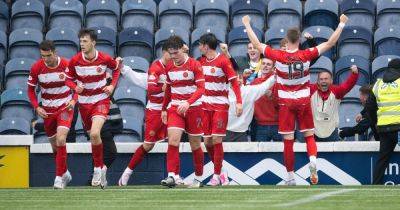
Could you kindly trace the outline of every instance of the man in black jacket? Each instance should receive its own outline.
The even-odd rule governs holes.
[[[388,67],[385,71],[382,80],[379,79],[374,86],[373,91],[366,103],[366,112],[370,120],[376,127],[380,140],[379,158],[378,159],[374,171],[373,180],[373,184],[383,184],[383,179],[385,171],[389,163],[390,158],[398,141],[398,132],[400,129],[400,123],[398,110],[400,110],[400,106],[397,101],[400,97],[400,59],[394,59],[388,63]]]

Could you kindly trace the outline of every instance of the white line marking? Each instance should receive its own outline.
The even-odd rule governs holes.
[[[332,196],[349,192],[354,191],[356,191],[356,189],[344,189],[336,191],[328,192],[327,192],[315,195],[302,199],[297,200],[292,202],[282,204],[278,204],[274,206],[281,207],[290,207],[299,205],[307,203],[313,202],[327,198]]]

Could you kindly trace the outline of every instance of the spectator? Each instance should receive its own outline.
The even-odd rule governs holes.
[[[243,73],[244,84],[247,85],[251,84],[256,78],[261,76],[261,70],[260,72],[261,66],[261,62],[262,56],[259,51],[255,48],[253,47],[252,43],[249,43],[247,47],[247,56],[249,61],[248,65],[249,64],[248,68],[245,69]]]
[[[256,121],[255,132],[255,141],[281,141],[282,139],[281,135],[278,132],[278,106],[276,98],[273,93],[269,95],[271,96],[264,95],[259,99],[255,102],[254,109],[254,117]],[[269,78],[274,76],[274,62],[271,60],[263,57],[261,65],[261,77],[255,79],[251,84],[252,85],[260,84]]]
[[[365,85],[367,86],[364,86],[359,89],[360,95],[360,99],[361,103],[364,107],[364,109],[357,115],[355,121],[356,119],[357,124],[353,127],[346,127],[340,128],[339,135],[341,139],[345,139],[347,137],[352,137],[356,134],[365,134],[371,126],[372,129],[374,127],[366,115],[366,112],[365,105],[368,98],[371,93],[371,88],[369,85]],[[376,132],[373,132],[375,139],[375,140],[379,140],[379,137]]]
[[[358,77],[358,68],[354,64],[351,68],[351,72],[352,72],[346,81],[340,85],[333,85],[332,73],[327,71],[321,72],[318,75],[317,84],[310,85],[311,97],[311,104],[315,129],[315,136],[317,141],[333,141],[338,140],[339,113],[338,112],[340,103],[342,98],[353,88],[357,81]]]

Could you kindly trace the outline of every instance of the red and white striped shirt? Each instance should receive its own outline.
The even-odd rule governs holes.
[[[167,87],[165,92],[165,96],[163,104],[163,110],[166,110],[167,106],[178,106],[184,102],[188,102],[192,106],[197,106],[202,105],[201,98],[204,92],[204,77],[201,64],[193,58],[188,57],[184,64],[180,66],[176,66],[172,60],[166,65],[167,81],[166,79]]]
[[[164,97],[164,92],[162,89],[163,86],[166,81],[165,67],[161,60],[156,60],[158,61],[153,62],[148,71],[148,85],[147,94],[148,100],[146,108],[148,109],[155,110],[162,110],[162,106]]]
[[[210,110],[229,111],[229,102],[228,98],[229,88],[229,82],[231,82],[234,89],[238,89],[235,92],[237,100],[237,103],[242,103],[239,85],[236,79],[237,77],[235,72],[229,59],[225,55],[218,54],[213,60],[209,60],[204,56],[200,58],[200,62],[203,68],[203,72],[205,79],[205,92],[202,99],[203,101],[203,108],[206,110]]]
[[[272,49],[270,46],[266,46],[264,50],[264,56],[275,61],[276,72],[277,76],[277,81],[276,86],[278,94],[278,100],[279,104],[285,104],[292,103],[305,104],[310,103],[310,90],[309,86],[310,78],[309,68],[310,66],[310,61],[316,59],[319,55],[318,50],[316,47],[303,50],[299,50],[292,52]]]
[[[115,88],[119,75],[119,63],[112,58],[108,55],[102,52],[96,51],[95,53],[95,57],[92,61],[87,60],[82,52],[75,55],[70,61],[69,67],[66,71],[67,78],[72,81],[76,80],[78,84],[82,84],[84,88],[83,87],[83,92],[79,94],[78,99],[79,103],[84,104],[94,104],[105,99],[109,98],[107,94],[103,90],[107,83],[106,78],[106,69],[108,68],[114,71],[113,74],[113,84]],[[68,82],[67,84],[72,88],[75,86]]]
[[[41,94],[41,98],[42,106],[48,114],[56,113],[60,108],[64,108],[69,101],[72,100],[72,92],[70,88],[65,85],[65,71],[68,67],[68,60],[58,57],[58,65],[53,68],[48,67],[45,63],[43,59],[38,60],[31,68],[31,69],[27,84],[32,87],[35,87],[38,83],[40,88]],[[33,95],[36,97],[30,101],[36,110],[38,105],[36,96],[33,88]]]

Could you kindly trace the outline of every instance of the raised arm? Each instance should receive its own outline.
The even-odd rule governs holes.
[[[127,79],[132,83],[136,85],[145,89],[147,89],[148,84],[147,81],[148,74],[146,73],[140,73],[133,70],[128,66],[126,65],[125,64],[121,70],[121,75],[122,73],[123,77]]]
[[[342,32],[345,25],[348,20],[348,18],[346,15],[342,14],[340,17],[340,22],[337,28],[327,41],[322,43],[319,45],[317,47],[319,54],[320,55],[334,47],[338,40]]]
[[[250,40],[250,41],[254,47],[255,48],[261,53],[263,53],[264,49],[266,45],[260,42],[257,37],[252,28],[250,24],[251,20],[250,16],[246,15],[243,17],[242,18],[242,22],[246,29],[246,32]]]
[[[352,67],[351,65],[351,73],[347,79],[346,81],[336,87],[335,92],[336,98],[340,99],[344,97],[355,85],[357,81],[359,76],[359,72],[357,66],[353,65]]]

